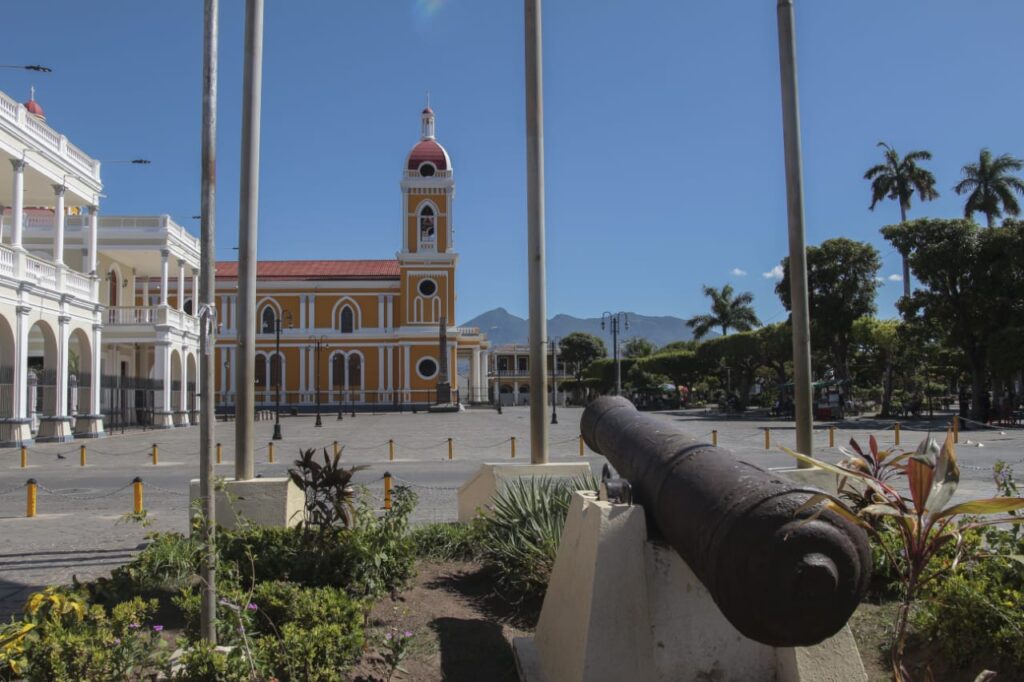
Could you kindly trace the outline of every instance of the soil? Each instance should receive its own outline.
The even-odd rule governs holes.
[[[376,604],[371,613],[367,639],[371,642],[370,649],[352,674],[355,682],[376,682],[387,680],[386,666],[375,643],[389,630],[414,632],[408,655],[393,679],[397,682],[471,681],[518,682],[512,650],[512,638],[531,633],[539,615],[539,604],[511,604],[494,593],[494,577],[479,564],[471,562],[419,562],[417,576],[408,589]]]

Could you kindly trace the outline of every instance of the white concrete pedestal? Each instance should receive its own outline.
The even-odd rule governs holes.
[[[301,490],[288,478],[256,478],[246,481],[229,480],[224,483],[224,490],[217,491],[215,503],[217,524],[227,529],[234,529],[242,518],[253,525],[274,527],[295,526],[303,521],[304,498]],[[199,479],[192,479],[190,483],[190,516],[193,504],[199,497]]]
[[[42,416],[40,420],[36,441],[40,443],[53,443],[51,442],[64,443],[74,441],[74,436],[72,432],[72,421],[71,417],[66,417]]]
[[[184,411],[178,411],[173,413],[173,422],[175,427],[186,427],[190,426],[189,417],[188,412]]]
[[[34,440],[32,434],[32,419],[21,419],[9,418],[7,419],[0,419],[0,448],[12,447],[29,446],[33,444]]]
[[[521,681],[528,682],[620,682],[624,680],[671,682],[776,680],[780,682],[861,682],[867,678],[849,627],[819,645],[805,648],[772,648],[744,637],[726,620],[699,579],[671,547],[648,541],[644,508],[598,501],[593,493],[577,492],[573,498],[535,636],[515,639],[514,650]]]
[[[571,478],[591,474],[590,466],[586,461],[581,462],[538,464],[484,463],[474,476],[458,488],[458,522],[467,523],[476,517],[479,510],[485,508],[508,481],[524,477],[559,478]]]
[[[75,419],[74,432],[75,438],[100,438],[105,437],[103,419],[102,415],[77,415]]]
[[[168,429],[174,427],[174,412],[155,411],[153,418],[153,428],[158,429]]]

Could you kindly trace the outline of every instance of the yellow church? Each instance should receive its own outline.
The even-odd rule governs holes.
[[[448,153],[435,137],[435,115],[428,105],[421,113],[421,137],[407,156],[400,185],[403,209],[401,248],[394,260],[311,260],[259,261],[257,268],[256,404],[271,409],[279,398],[283,409],[308,411],[318,404],[324,409],[399,409],[445,402],[468,404],[487,401],[487,341],[477,328],[456,327],[456,271],[458,260],[453,238],[454,171]],[[216,401],[221,412],[233,409],[236,391],[234,365],[237,355],[237,262],[219,262],[215,271],[219,328],[216,352]],[[437,391],[446,378],[451,398]]]

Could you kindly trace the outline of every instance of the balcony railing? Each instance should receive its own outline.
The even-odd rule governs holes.
[[[7,121],[25,134],[41,147],[56,154],[85,175],[98,181],[100,177],[100,164],[69,142],[67,138],[30,114],[25,107],[0,91],[0,118]]]
[[[82,296],[88,298],[92,296],[92,282],[90,277],[74,271],[68,270],[65,274],[65,285],[68,291]]]
[[[458,327],[457,329],[459,334],[465,336],[472,336],[479,335],[480,331],[479,327]]]
[[[529,369],[511,370],[499,370],[489,370],[489,376],[503,378],[507,377],[512,378],[517,377],[528,378],[530,374]],[[572,373],[564,367],[559,367],[555,373],[555,376],[560,377],[572,376]],[[550,365],[546,373],[550,378],[551,374]]]
[[[126,326],[142,326],[165,325],[198,333],[198,320],[193,316],[175,309],[168,306],[123,306],[107,308],[106,324],[111,327]]]

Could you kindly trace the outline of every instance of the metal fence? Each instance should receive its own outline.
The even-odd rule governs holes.
[[[374,390],[343,390],[331,391],[324,389],[319,393],[319,409],[316,391],[280,391],[280,409],[282,414],[312,414],[318,411],[324,415],[357,412],[411,412],[428,409],[439,404],[437,389],[382,392]],[[216,393],[216,415],[222,419],[234,418],[236,397],[234,393]],[[278,400],[276,392],[258,387],[255,396],[255,410],[276,410]],[[450,396],[453,404],[460,404],[462,393],[457,389],[452,389]]]
[[[101,412],[104,418],[105,430],[112,431],[118,429],[123,430],[127,427],[138,427],[147,428],[153,425],[157,393],[163,389],[162,381],[145,377],[133,377],[117,375],[104,375],[101,379]]]

